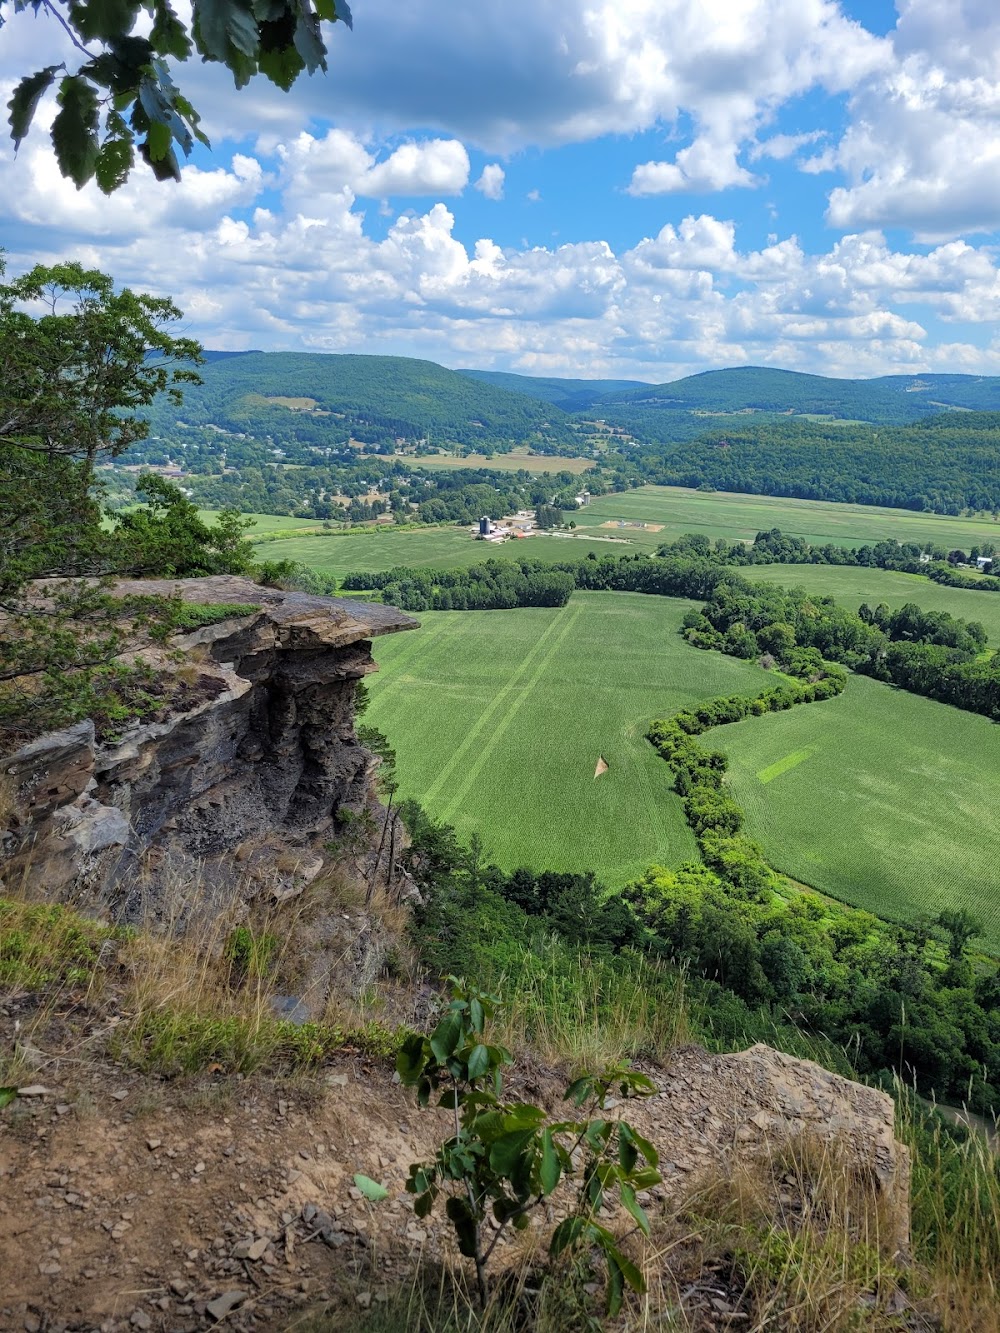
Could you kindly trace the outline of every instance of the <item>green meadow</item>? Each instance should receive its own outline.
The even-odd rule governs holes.
[[[775,528],[815,543],[855,546],[885,538],[934,542],[950,548],[967,547],[988,540],[1000,541],[1000,523],[989,517],[961,518],[880,507],[654,486],[646,486],[636,490],[598,497],[574,516],[579,526],[587,532],[598,530],[601,522],[621,520],[663,524],[661,533],[651,534],[642,530],[624,531],[641,545],[652,546],[687,532],[700,532],[712,538],[752,539],[758,531]]]
[[[591,550],[600,555],[632,552],[636,545],[602,539],[582,539],[544,534],[508,542],[498,546],[474,540],[467,527],[429,527],[424,530],[399,530],[386,526],[343,536],[330,534],[293,536],[263,543],[258,548],[258,557],[267,560],[291,559],[342,579],[348,572],[385,570],[395,566],[449,568],[465,567],[492,558],[528,557],[545,561],[560,561],[585,558]]]
[[[842,697],[713,729],[705,740],[729,756],[732,791],[747,815],[747,831],[761,843],[769,860],[779,870],[834,897],[889,918],[906,919],[965,906],[984,922],[987,947],[1000,952],[1000,822],[996,817],[996,793],[1000,785],[1000,728],[985,718],[897,690],[864,677],[852,676]]]
[[[770,677],[755,665],[690,648],[677,632],[688,601],[619,593],[575,593],[565,608],[423,614],[422,629],[374,641],[380,673],[369,680],[371,702],[366,720],[384,731],[397,752],[402,795],[416,797],[432,815],[454,824],[463,840],[478,832],[489,857],[508,870],[522,865],[566,871],[595,870],[606,883],[620,885],[654,862],[673,864],[698,856],[668,769],[644,738],[650,720],[720,693],[759,692]],[[604,758],[609,770],[595,778],[599,759]]]
[[[944,611],[968,620],[979,620],[986,628],[992,646],[1000,648],[1000,592],[992,593],[946,587],[920,575],[865,568],[816,565],[775,565],[743,567],[739,572],[749,580],[775,583],[788,588],[800,586],[817,595],[830,596],[852,611],[866,601],[871,607],[883,602],[893,611],[908,602],[914,602],[926,611]]]
[[[653,552],[662,544],[690,531],[731,540],[752,540],[758,531],[776,527],[813,542],[857,545],[885,538],[937,542],[949,548],[970,546],[988,540],[1000,541],[1000,524],[988,518],[965,519],[876,507],[650,486],[599,497],[573,515],[577,528],[573,536],[540,536],[494,548],[472,541],[466,528],[450,527],[401,531],[385,525],[347,536],[324,533],[318,521],[256,515],[255,537],[289,531],[289,537],[269,541],[260,548],[262,559],[294,559],[321,571],[341,576],[351,571],[380,571],[399,564],[414,567],[464,567],[486,558],[526,554],[541,560],[583,559],[590,551],[599,555]]]

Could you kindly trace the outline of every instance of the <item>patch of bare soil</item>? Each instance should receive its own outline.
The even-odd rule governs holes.
[[[298,1080],[227,1076],[223,1071],[168,1083],[86,1055],[89,1018],[75,1024],[57,1022],[30,1047],[32,1090],[0,1114],[0,1330],[29,1333],[193,1333],[219,1325],[243,1333],[289,1329],[301,1311],[326,1306],[336,1313],[384,1301],[425,1261],[453,1254],[447,1222],[417,1219],[403,1185],[411,1162],[428,1159],[449,1127],[444,1112],[419,1109],[385,1064],[348,1047],[322,1074]],[[657,1145],[664,1184],[640,1197],[655,1218],[677,1204],[698,1177],[745,1157],[770,1159],[776,1147],[809,1127],[825,1134],[846,1122],[855,1151],[890,1194],[905,1165],[894,1153],[890,1099],[758,1046],[741,1056],[712,1056],[695,1047],[673,1053],[669,1069],[650,1069],[659,1091],[647,1100],[611,1105]],[[519,1059],[509,1093],[561,1111],[564,1078],[528,1059]],[[9,1052],[18,1037],[18,1002],[0,1004],[0,1044]],[[359,1172],[385,1185],[389,1199],[372,1206],[353,1182]],[[901,1243],[905,1242],[905,1217],[899,1216]]]
[[[594,776],[595,779],[600,776],[609,771],[609,765],[603,756],[599,756],[595,769]]]

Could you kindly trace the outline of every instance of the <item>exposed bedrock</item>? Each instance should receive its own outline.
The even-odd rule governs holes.
[[[155,723],[140,726],[113,744],[97,745],[90,721],[42,737],[2,760],[7,805],[0,875],[10,885],[26,873],[53,898],[73,898],[127,917],[135,913],[135,884],[156,885],[158,870],[196,864],[206,884],[228,885],[260,864],[262,848],[291,875],[315,873],[317,852],[346,810],[358,815],[371,800],[372,756],[357,741],[353,723],[356,683],[373,670],[371,639],[418,626],[416,621],[391,607],[264,588],[240,577],[220,576],[191,580],[122,582],[118,593],[178,594],[189,602],[257,604],[261,609],[175,638],[166,649],[147,650],[141,656],[186,674],[197,705]]]

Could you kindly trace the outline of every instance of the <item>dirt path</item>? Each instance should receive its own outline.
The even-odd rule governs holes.
[[[437,1256],[450,1239],[439,1221],[418,1222],[402,1186],[411,1162],[429,1158],[446,1129],[443,1112],[419,1110],[385,1065],[348,1053],[319,1079],[278,1081],[211,1076],[169,1084],[99,1064],[40,1054],[36,1083],[49,1091],[20,1099],[0,1119],[0,1330],[29,1333],[134,1333],[191,1333],[218,1325],[246,1333],[289,1328],[296,1311],[330,1302],[342,1310],[379,1302],[411,1274],[420,1258]],[[905,1190],[905,1165],[893,1143],[890,1099],[812,1066],[758,1046],[740,1056],[712,1056],[694,1047],[675,1052],[668,1070],[653,1071],[659,1093],[620,1109],[660,1150],[664,1184],[645,1198],[652,1212],[679,1196],[703,1170],[717,1170],[740,1153],[765,1153],[801,1131],[846,1132],[849,1144],[887,1189]],[[523,1064],[511,1094],[559,1108],[563,1082],[554,1072]],[[372,1207],[352,1182],[357,1171],[384,1183],[391,1197]]]

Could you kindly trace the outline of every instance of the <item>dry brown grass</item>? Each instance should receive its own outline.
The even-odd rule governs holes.
[[[666,1328],[692,1332],[718,1328],[747,1330],[751,1333],[848,1333],[849,1329],[899,1333],[902,1329],[929,1328],[905,1291],[906,1278],[895,1258],[895,1221],[870,1182],[854,1171],[850,1152],[804,1136],[768,1160],[714,1165],[655,1218],[652,1237],[639,1256],[649,1290],[628,1305],[622,1325],[629,1333]]]

